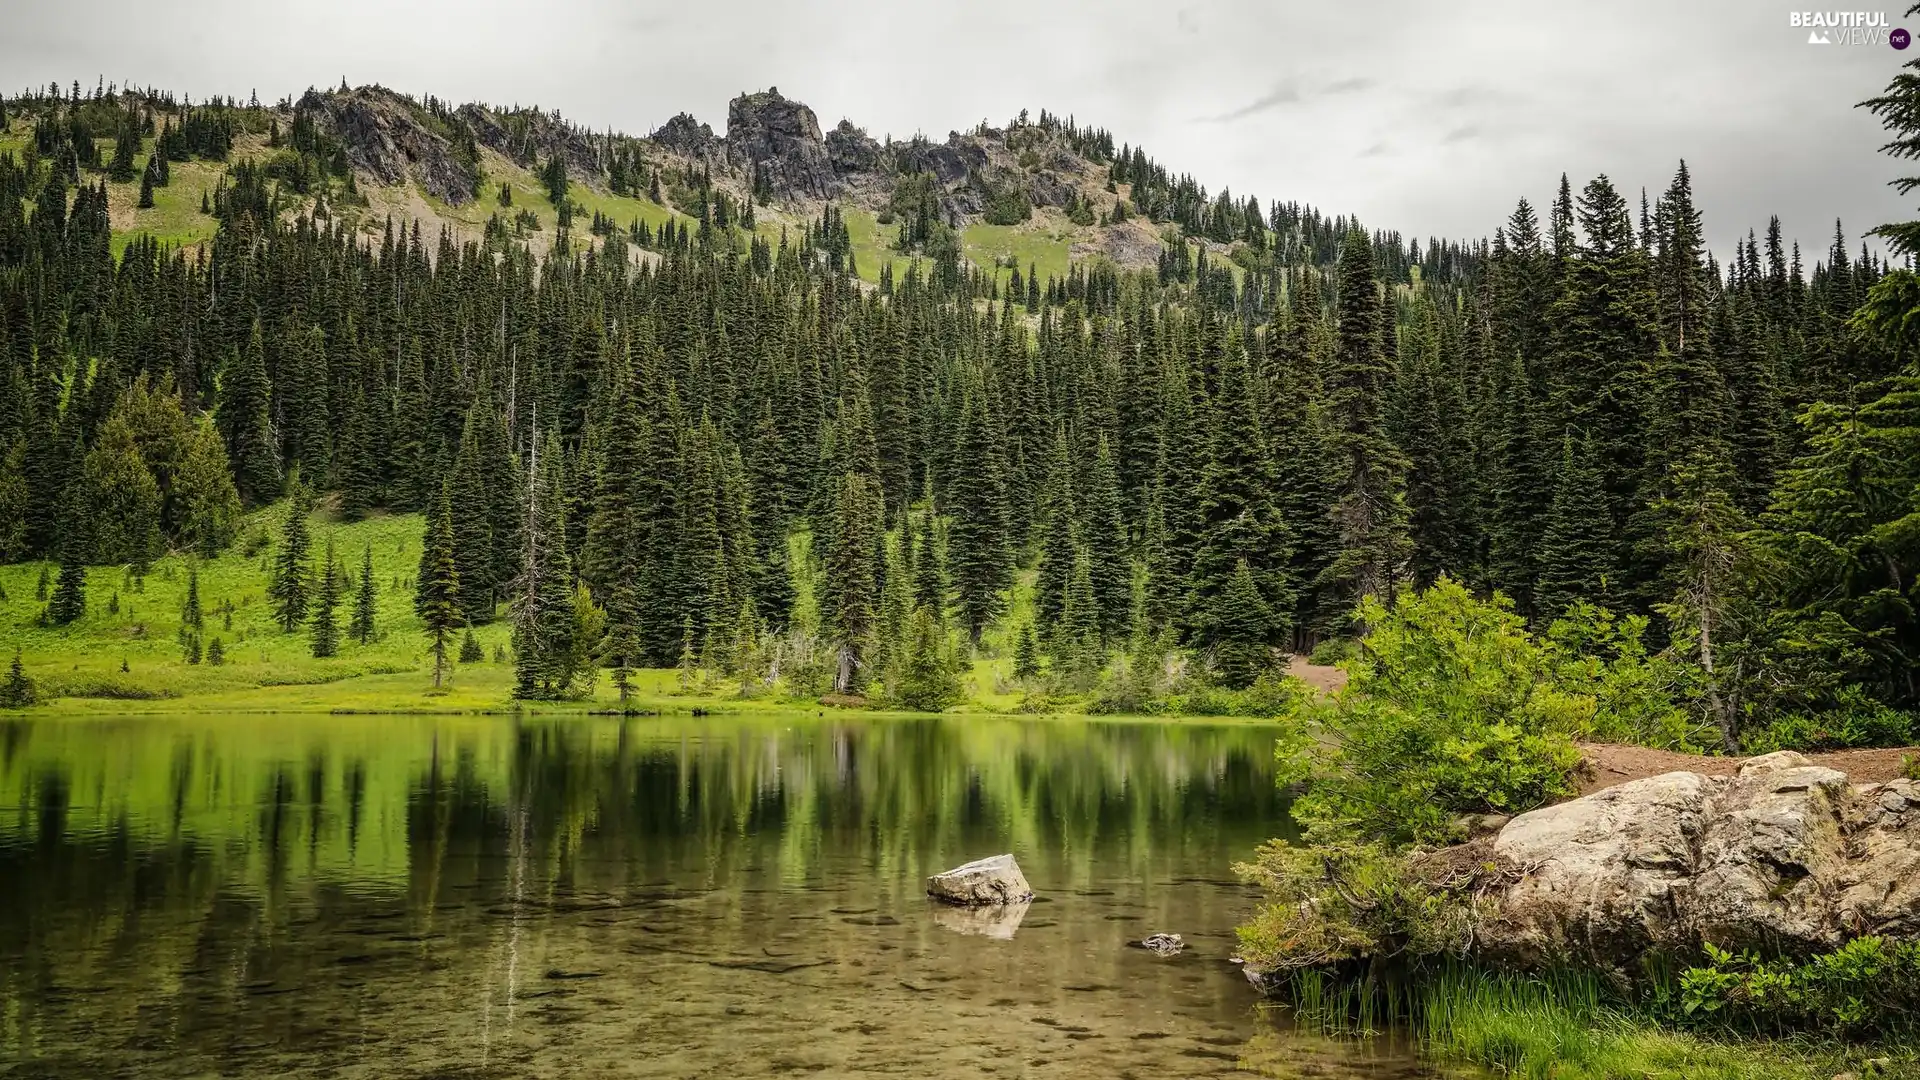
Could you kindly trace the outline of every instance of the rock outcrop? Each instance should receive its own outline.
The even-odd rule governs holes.
[[[404,96],[376,85],[345,91],[321,92],[310,89],[296,104],[295,113],[314,124],[318,130],[339,140],[352,167],[386,186],[415,182],[427,193],[457,207],[471,200],[481,176],[477,161],[444,133],[423,107]]]
[[[1032,890],[1011,854],[1003,854],[974,861],[929,878],[927,888],[930,897],[948,903],[966,906],[1021,903],[1033,900]]]
[[[764,92],[741,95],[730,102],[725,146],[728,160],[749,177],[754,177],[776,196],[826,199],[839,193],[845,186],[836,171],[814,112],[805,104],[783,97],[775,87]]]
[[[1637,780],[1513,818],[1491,842],[1493,861],[1475,934],[1475,948],[1490,959],[1533,965],[1564,959],[1624,971],[1648,951],[1692,952],[1703,942],[1770,953],[1805,953],[1831,949],[1858,935],[1920,935],[1920,785],[1910,780],[1855,786],[1838,770],[1813,765],[1797,753],[1782,752],[1746,761],[1732,778],[1677,772]]]

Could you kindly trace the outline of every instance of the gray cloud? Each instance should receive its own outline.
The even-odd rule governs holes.
[[[1368,77],[1346,77],[1315,87],[1302,87],[1296,79],[1286,79],[1275,85],[1272,89],[1245,105],[1227,112],[1203,118],[1207,123],[1225,123],[1247,118],[1280,106],[1298,103],[1310,99],[1356,93],[1371,88],[1376,82]]]
[[[1481,130],[1479,126],[1470,124],[1455,128],[1444,135],[1440,141],[1444,144],[1454,144],[1477,139],[1481,136]]]

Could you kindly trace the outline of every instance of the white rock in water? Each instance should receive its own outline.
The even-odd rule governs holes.
[[[969,906],[1023,902],[1033,899],[1032,890],[1011,854],[1003,854],[974,861],[928,879],[928,895],[944,902]]]

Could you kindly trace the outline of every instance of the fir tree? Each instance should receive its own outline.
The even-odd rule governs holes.
[[[1040,672],[1039,662],[1040,658],[1039,642],[1032,621],[1022,622],[1016,641],[1013,660],[1015,678],[1025,680],[1036,678]]]
[[[280,493],[282,484],[280,463],[270,417],[272,390],[267,374],[260,328],[256,319],[245,349],[229,359],[227,371],[220,381],[218,412],[221,430],[227,440],[228,456],[239,493],[252,504],[268,503]]]
[[[307,523],[307,492],[297,475],[288,488],[287,506],[282,523],[280,542],[275,553],[272,575],[266,590],[276,619],[283,633],[291,634],[307,620],[311,595],[309,562],[310,538]]]
[[[897,698],[903,707],[913,711],[938,712],[961,699],[961,686],[953,664],[949,659],[945,635],[937,618],[923,606],[915,609],[911,617]]]
[[[215,637],[208,643],[205,654],[206,662],[211,666],[223,666],[226,661],[224,644],[220,638]]]
[[[1274,633],[1272,612],[1260,591],[1248,563],[1243,559],[1238,564],[1216,601],[1210,621],[1215,626],[1214,659],[1218,678],[1223,685],[1233,689],[1243,689],[1273,667],[1274,651],[1271,645]]]
[[[483,662],[486,655],[473,631],[470,626],[463,635],[458,658],[458,662],[463,665]]]
[[[1605,509],[1600,468],[1592,438],[1567,432],[1562,441],[1561,459],[1555,474],[1553,497],[1541,532],[1538,557],[1539,576],[1534,588],[1540,616],[1552,620],[1582,598],[1605,603],[1615,570],[1612,556],[1616,550],[1612,523]]]
[[[1337,532],[1337,552],[1321,576],[1349,606],[1366,597],[1389,600],[1409,550],[1403,489],[1404,459],[1382,431],[1381,406],[1391,372],[1378,341],[1383,306],[1375,275],[1372,247],[1365,233],[1356,228],[1348,231],[1340,253],[1337,343],[1327,383],[1327,406],[1340,470],[1337,501],[1332,510]]]
[[[565,538],[564,481],[559,440],[549,433],[543,445],[536,439],[537,453],[530,454],[521,537],[522,553],[520,575],[514,586],[513,640],[516,671],[515,696],[523,698],[561,697],[572,691],[567,679],[575,622],[573,576]]]
[[[55,625],[68,625],[84,615],[86,604],[86,567],[77,554],[78,543],[69,543],[63,550],[59,566],[59,574],[48,603],[47,614],[48,621]]]
[[[204,615],[200,595],[198,570],[197,563],[190,563],[188,586],[181,613],[181,624],[184,631],[198,632],[204,628]]]
[[[316,658],[329,658],[338,654],[340,634],[335,612],[340,601],[341,571],[335,557],[333,541],[329,536],[325,550],[325,558],[320,573],[311,613],[311,653]]]
[[[364,549],[362,567],[356,583],[354,607],[347,634],[362,645],[372,643],[376,633],[376,593],[377,585],[372,571],[371,548],[370,542]]]
[[[36,689],[32,680],[26,675],[23,664],[21,647],[16,647],[5,682],[0,684],[0,708],[23,708],[34,704],[37,699]]]
[[[435,689],[441,687],[448,665],[448,646],[451,634],[463,624],[459,593],[459,582],[453,554],[451,513],[445,487],[429,520],[416,585],[414,606],[431,645]]]

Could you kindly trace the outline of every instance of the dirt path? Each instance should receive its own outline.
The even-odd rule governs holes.
[[[1346,672],[1337,667],[1313,664],[1303,657],[1295,655],[1289,662],[1287,673],[1302,680],[1322,693],[1331,693],[1343,687],[1347,680]]]
[[[1591,772],[1581,778],[1580,794],[1584,794],[1629,781],[1674,771],[1691,771],[1712,776],[1733,775],[1743,758],[1734,757],[1710,757],[1625,745],[1596,743],[1583,746]],[[1920,748],[1888,748],[1809,753],[1805,756],[1815,763],[1846,772],[1856,784],[1884,782],[1901,776],[1903,760],[1910,755],[1920,757]]]

